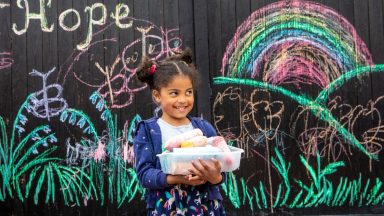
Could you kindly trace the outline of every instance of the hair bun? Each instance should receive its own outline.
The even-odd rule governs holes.
[[[184,49],[186,50],[180,51],[176,51],[174,55],[171,56],[167,59],[166,60],[176,61],[180,61],[184,62],[188,65],[194,64],[193,63],[193,59],[192,50],[189,48]]]
[[[152,60],[147,56],[144,56],[143,60],[137,69],[136,73],[139,80],[148,84],[148,83],[152,82],[152,77],[154,73],[153,69],[151,69],[153,66],[154,65],[158,66],[156,62]]]
[[[180,55],[180,60],[185,62],[185,63],[189,64],[193,63],[193,59],[192,50],[190,48],[186,48]]]

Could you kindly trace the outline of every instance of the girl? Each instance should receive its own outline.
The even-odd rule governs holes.
[[[226,215],[222,206],[222,197],[220,193],[219,186],[224,180],[224,174],[220,172],[221,166],[217,160],[207,161],[200,160],[191,162],[190,175],[185,176],[171,175],[162,172],[159,160],[156,155],[162,153],[164,148],[163,144],[170,138],[176,135],[198,128],[202,130],[204,135],[208,137],[217,135],[211,124],[200,118],[191,117],[187,114],[192,110],[194,102],[194,92],[197,82],[198,73],[192,62],[192,56],[190,50],[186,50],[185,52],[175,55],[160,62],[155,62],[145,58],[137,71],[138,79],[148,85],[152,92],[152,96],[155,102],[160,106],[162,113],[160,118],[156,117],[140,122],[138,126],[134,140],[134,152],[136,160],[136,169],[138,178],[142,186],[147,189],[146,199],[147,205],[148,215]]]

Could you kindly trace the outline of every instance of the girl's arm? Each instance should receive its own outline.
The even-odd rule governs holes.
[[[137,132],[133,142],[134,146],[134,153],[136,162],[135,166],[137,175],[139,181],[144,188],[153,189],[163,189],[170,186],[167,182],[167,175],[160,170],[156,168],[156,156],[154,152],[153,144],[150,140],[150,133],[146,129],[145,123],[141,122],[138,126]]]

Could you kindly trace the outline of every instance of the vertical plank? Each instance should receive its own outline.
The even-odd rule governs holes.
[[[209,71],[208,71],[210,78],[211,83],[213,78],[217,76],[221,76],[220,72],[221,64],[221,59],[223,58],[223,54],[225,47],[222,47],[221,38],[222,34],[221,29],[222,24],[221,22],[221,18],[223,14],[221,14],[221,0],[213,0],[208,2],[208,30],[209,52]],[[211,97],[210,104],[213,104],[219,89],[212,84]],[[212,125],[214,125],[214,120],[215,120],[213,115],[214,111],[212,111],[211,117],[210,116]],[[202,81],[199,86],[206,85]],[[212,107],[212,110],[215,108],[216,107]]]
[[[236,11],[236,22],[237,26],[238,26],[246,20],[250,14],[251,4],[251,0],[242,0],[238,1],[235,1],[236,7],[235,5]]]
[[[93,33],[92,38],[91,45],[87,51],[88,61],[85,57],[80,64],[83,64],[83,62],[87,61],[87,70],[84,74],[84,79],[87,80],[87,83],[95,85],[102,85],[107,79],[102,70],[106,71],[106,66],[109,66],[109,62],[105,59],[107,47],[110,43],[104,41],[107,39],[106,32],[116,27],[111,24],[110,14],[107,12],[110,12],[109,1],[105,2],[102,0],[87,0],[87,5],[91,7],[98,4],[103,5],[104,8],[100,7],[93,9],[93,20],[100,20],[103,16],[102,9],[106,8],[105,21],[105,25],[93,25]],[[83,89],[84,93],[82,96],[81,107],[85,107],[88,115],[90,115],[96,126],[100,130],[107,130],[105,123],[100,121],[101,113],[96,109],[95,105],[90,103],[89,98],[91,96],[92,92],[97,91],[97,88],[92,87],[83,85],[81,88]],[[111,100],[108,95],[105,99],[107,104],[111,106]]]
[[[373,64],[384,64],[384,34],[383,27],[384,29],[383,13],[384,5],[383,1],[368,0],[369,20],[369,27],[370,49],[372,56],[373,60]],[[371,74],[371,95],[370,100],[375,101],[380,97],[384,95],[384,89],[383,85],[384,81],[384,77],[382,73],[380,74]],[[380,165],[379,163],[373,163],[373,175],[383,177],[384,172],[381,168],[382,164],[382,160]],[[367,127],[363,127],[364,130],[361,132],[365,132],[369,128],[373,128],[378,126],[378,120],[375,116],[370,116],[371,123],[367,123]],[[384,106],[377,105],[374,107],[380,109],[382,114],[384,110]],[[366,108],[370,109],[368,104],[366,104]],[[381,156],[381,160],[384,158]]]
[[[51,32],[43,32],[40,39],[42,43],[40,60],[42,61],[41,69],[44,74],[53,69],[53,68],[57,68],[46,78],[46,85],[56,84],[57,80],[58,70],[58,64],[57,33],[58,27],[57,2],[53,0],[50,5],[45,6],[45,14],[47,18],[48,26],[53,28]],[[51,129],[56,132],[59,137],[61,134],[61,126],[58,114],[57,116],[49,117],[49,121],[48,123]],[[51,214],[56,211],[56,215],[58,213],[55,207],[58,203],[56,199],[56,203],[52,205],[45,205],[44,212]],[[47,92],[48,98],[52,98],[58,96],[56,95],[57,89]],[[49,109],[55,108],[59,108],[56,103],[47,104]],[[65,155],[65,147],[59,149],[60,154]],[[38,81],[40,88],[42,85],[43,80],[39,77],[35,77],[39,79]],[[47,188],[44,184],[43,193],[46,193]],[[61,144],[64,140],[63,139],[57,142]],[[44,203],[43,199],[41,199],[40,203]],[[48,121],[45,118],[44,121]],[[63,155],[63,161],[65,158]]]
[[[251,1],[251,12],[254,12],[259,9],[265,6],[266,4],[265,0],[261,0],[257,1]]]
[[[354,7],[354,2],[350,0],[339,0],[339,10],[340,14],[344,17],[353,25],[354,25],[354,12],[355,14]]]
[[[73,76],[76,76],[83,81],[87,83],[92,83],[93,74],[90,70],[91,59],[89,53],[89,47],[82,48],[85,50],[79,50],[78,45],[85,42],[88,33],[89,15],[89,11],[85,12],[86,7],[92,5],[86,0],[79,1],[73,1],[73,9],[79,11],[81,19],[80,25],[77,31],[75,31],[73,36],[74,46],[74,51],[77,56],[74,60],[73,65]],[[67,88],[73,88],[74,94],[72,104],[68,105],[72,108],[77,109],[82,111],[86,114],[90,116],[91,105],[88,102],[89,93],[90,89],[87,85],[78,80],[74,77],[72,83],[68,83]],[[99,126],[99,121],[96,122],[94,118],[90,119],[96,124],[95,127],[100,131]],[[98,27],[93,25],[93,32],[96,32]],[[92,43],[97,39],[92,36]],[[69,130],[76,130],[70,127]],[[95,14],[93,17],[97,17]]]
[[[123,24],[127,24],[131,23],[132,25],[128,28],[120,29],[118,30],[119,38],[118,43],[119,45],[121,62],[118,68],[120,70],[115,72],[115,74],[120,73],[125,74],[125,79],[131,73],[127,71],[120,71],[123,66],[123,62],[128,62],[130,59],[135,58],[135,54],[133,48],[132,48],[125,52],[125,48],[134,41],[134,33],[136,26],[137,21],[130,19],[134,17],[134,1],[132,0],[127,1],[123,0],[119,0],[120,3],[127,5],[129,9],[129,13],[128,17],[132,17],[130,18],[124,19]],[[119,113],[120,115],[120,125],[124,124],[126,120],[129,120],[133,118],[133,114],[135,113],[135,109],[134,104],[130,104],[130,105],[120,109]],[[127,92],[119,95],[117,99],[119,104],[122,105],[128,102],[130,97],[131,92]],[[119,79],[114,82],[118,87],[118,89],[122,88],[124,84],[124,78]],[[133,63],[128,63],[128,65],[133,67]],[[139,57],[136,57],[139,59],[136,61],[140,61]],[[129,83],[129,87],[132,85]],[[116,28],[118,27],[113,27]]]
[[[368,1],[360,1],[354,0],[354,18],[355,22],[354,25],[358,35],[365,43],[370,52],[372,47],[375,45],[371,43],[370,32],[370,14]],[[356,86],[355,87],[357,93],[356,104],[357,105],[365,106],[372,97],[372,88],[371,90],[372,76],[370,75],[366,75],[361,80],[355,80],[354,82]],[[357,132],[371,123],[358,121],[357,126]],[[360,155],[356,157],[355,156],[356,160],[365,161],[366,157],[364,155]],[[365,165],[360,162],[357,166],[363,167],[367,167],[364,171],[369,172],[369,168]]]
[[[237,29],[236,20],[236,8],[235,1],[227,0],[222,0],[221,3],[221,46],[223,50],[223,56],[228,46],[235,34]],[[229,131],[237,136],[239,136],[241,128],[240,121],[241,104],[237,103],[239,100],[235,100],[236,103],[224,103],[219,107],[215,107],[215,111],[225,115],[224,123],[225,127],[227,127]],[[228,87],[227,85],[223,88],[219,87],[218,89],[223,92]],[[226,110],[231,110],[233,113],[233,115],[226,114]],[[224,76],[227,76],[228,71],[224,71]],[[241,86],[235,85],[231,85],[235,88]],[[222,66],[221,64],[220,69],[221,71]],[[228,54],[231,55],[231,53]]]
[[[33,93],[42,90],[43,82],[42,77],[38,76],[32,76],[28,74],[34,70],[34,69],[44,74],[49,71],[44,71],[42,65],[43,63],[43,31],[40,26],[40,20],[30,20],[29,27],[26,33],[27,57],[27,69],[22,76],[26,76],[27,80],[27,89],[28,93]],[[30,13],[40,13],[40,6],[39,2],[34,4],[29,4]],[[48,27],[51,22],[53,21],[48,21]],[[43,121],[46,119],[40,119]],[[37,99],[42,99],[41,97]]]
[[[211,77],[219,76],[220,74],[221,60],[223,56],[223,49],[221,42],[221,25],[222,27],[221,18],[222,14],[221,13],[221,0],[215,0],[213,1],[208,1],[208,22],[209,44],[209,72]]]
[[[225,51],[225,49],[230,41],[234,35],[236,31],[237,26],[236,25],[235,3],[235,1],[226,0],[222,0],[221,3],[221,15],[222,13],[221,20],[221,46],[223,47],[223,51]]]
[[[210,97],[211,95],[211,82],[208,71],[209,69],[208,41],[207,8],[207,2],[204,0],[195,0],[194,3],[194,11],[195,43],[196,63],[197,69],[200,71],[202,83],[208,83],[205,85],[201,85],[197,91],[197,99],[195,102],[195,107],[197,104],[197,115],[202,116],[206,119],[210,121],[211,115]]]
[[[53,27],[52,32],[46,32],[41,35],[42,45],[41,49],[42,53],[41,59],[42,63],[41,71],[45,74],[46,73],[54,68],[57,68],[46,78],[46,85],[51,85],[57,83],[58,70],[58,63],[57,34],[59,26],[58,27],[57,2],[53,1],[50,6],[46,6],[45,14],[47,18],[48,22],[48,26],[52,25]],[[50,126],[53,131],[61,131],[59,127],[61,126],[58,116],[53,116],[49,118],[49,122]],[[48,98],[52,98],[56,96],[57,89],[52,90],[47,92]],[[47,105],[51,109],[52,107],[59,108],[57,103],[52,103]],[[40,83],[39,87],[41,88],[43,80],[39,77],[33,77]],[[62,95],[58,97],[64,97]]]
[[[15,54],[12,51],[12,45],[11,41],[13,32],[12,33],[11,20],[11,4],[10,0],[1,2],[5,5],[0,8],[0,20],[2,20],[0,27],[0,84],[1,88],[0,99],[0,115],[6,123],[12,122],[10,118],[11,113],[13,109],[12,88],[12,64],[14,64],[13,59]]]
[[[142,60],[142,56],[148,55],[148,49],[149,43],[152,43],[154,41],[145,42],[146,48],[144,52],[142,51],[144,43],[141,39],[143,33],[141,33],[139,29],[148,29],[152,23],[147,22],[150,18],[149,9],[153,12],[154,10],[153,6],[160,6],[160,11],[154,16],[159,17],[163,11],[161,5],[163,4],[160,2],[155,3],[147,0],[141,1],[143,0],[134,0],[134,10],[133,12],[135,19],[138,19],[138,21],[134,23],[134,40],[140,39],[139,43],[135,44],[134,49],[136,54],[138,54],[137,59],[135,66],[137,68]],[[134,100],[133,104],[135,109],[133,113],[137,113],[141,115],[143,119],[149,118],[149,117],[153,116],[154,105],[152,101],[151,93],[148,88],[140,92],[134,94]],[[151,29],[147,34],[159,34],[158,30]],[[140,81],[136,81],[139,85],[140,85]]]
[[[109,80],[105,74],[102,81],[100,78],[100,82],[107,82],[119,73],[122,66],[121,61],[114,63],[118,60],[120,51],[119,40],[119,33],[120,29],[116,24],[114,19],[111,16],[112,13],[116,15],[115,9],[119,2],[118,0],[112,0],[106,1],[104,0],[103,2],[107,9],[107,18],[106,29],[103,33],[103,38],[104,40],[102,49],[104,57],[103,58],[104,60],[102,68],[104,68],[104,71],[109,71]],[[113,113],[119,114],[116,124],[118,129],[123,128],[124,124],[120,116],[120,109],[115,109],[111,106],[119,102],[119,98],[114,96],[113,92],[117,89],[121,87],[122,83],[118,83],[114,81],[110,81],[111,85],[111,89],[108,87],[104,87],[105,91],[108,91],[108,95],[112,95],[113,99],[109,96],[107,101],[110,108]],[[101,70],[98,70],[99,75]],[[114,69],[112,72],[112,68]]]
[[[372,45],[370,48],[372,56],[373,56],[373,60],[375,63],[384,62],[384,54],[383,49],[384,51],[383,25],[384,27],[383,18],[383,1],[370,0],[368,1],[369,19],[369,28],[370,42]]]
[[[80,31],[80,27],[73,31],[68,31],[63,28],[69,27],[73,27],[77,23],[82,21],[80,17],[79,19],[72,14],[67,15],[62,17],[62,24],[58,21],[56,26],[57,36],[57,56],[58,60],[57,77],[57,81],[63,88],[63,96],[67,103],[69,107],[73,107],[76,94],[75,91],[76,90],[73,86],[75,82],[74,75],[73,77],[74,70],[73,66],[74,60],[74,53],[76,50],[76,43],[74,40],[75,32]],[[75,9],[71,0],[66,0],[57,2],[57,12],[58,16],[65,11],[71,9]],[[79,13],[80,14],[79,10],[77,10]],[[59,17],[56,18],[59,20]]]
[[[28,92],[27,85],[27,78],[28,74],[27,63],[27,37],[25,33],[20,35],[16,34],[13,30],[11,33],[12,49],[11,53],[13,54],[14,63],[11,70],[12,72],[12,103],[11,122],[13,122],[17,114],[17,111],[25,100]],[[25,11],[17,6],[15,1],[11,5],[11,25],[17,25],[17,30],[20,30],[24,28],[25,15]],[[25,202],[20,206],[18,202],[14,202],[17,207],[13,209],[15,210],[14,214],[23,214],[23,210],[28,206]]]
[[[66,103],[69,108],[73,108],[75,97],[77,97],[77,93],[75,88],[73,86],[75,81],[73,77],[73,67],[70,68],[70,65],[74,62],[74,58],[72,54],[76,48],[75,47],[74,36],[74,32],[67,31],[60,25],[59,21],[59,17],[61,13],[69,9],[73,8],[72,0],[65,0],[61,1],[57,1],[55,10],[56,10],[56,15],[57,22],[55,23],[56,41],[57,45],[56,50],[57,64],[58,66],[56,71],[51,75],[57,79],[53,80],[63,88],[63,92],[62,96]],[[58,143],[65,143],[65,139],[69,137],[68,134],[68,130],[65,123],[61,123],[57,125],[59,133]],[[63,21],[63,25],[71,27],[78,22],[77,18],[72,15],[67,15]],[[60,203],[62,197],[58,196],[56,200]],[[45,53],[45,55],[49,55],[51,53]]]
[[[356,107],[358,104],[358,99],[359,95],[358,88],[355,87],[360,83],[355,79],[345,83],[343,87],[339,91],[342,98],[343,103],[351,105],[352,107]],[[340,0],[339,5],[340,15],[347,19],[353,26],[354,24],[355,18],[354,16],[356,12],[355,9],[354,2],[352,1],[344,0]],[[361,169],[364,165],[361,163],[356,163],[356,164],[353,168],[356,170],[361,170]],[[350,171],[350,176],[356,177],[357,173],[351,172]],[[360,160],[359,157],[354,157],[354,161],[356,162],[356,161]],[[342,41],[343,39],[343,35],[340,35],[341,39]],[[341,71],[344,73],[347,71]]]
[[[13,42],[12,45],[12,50],[14,62],[12,66],[12,94],[13,106],[12,119],[14,119],[16,112],[13,110],[17,110],[25,99],[27,92],[27,73],[28,75],[27,66],[27,47],[26,34],[17,35],[16,33],[11,30],[11,37]],[[11,5],[11,25],[17,25],[17,29],[20,30],[24,27],[25,14],[25,10],[21,9],[13,2]]]
[[[178,17],[179,21],[179,34],[182,41],[182,47],[184,48],[188,47],[194,50],[194,31],[193,16],[194,18],[193,9],[193,1],[179,1]],[[194,53],[194,56],[196,56],[196,53]]]
[[[177,28],[179,25],[179,15],[178,11],[179,5],[179,1],[177,0],[164,0],[164,24],[166,29],[170,29]]]
[[[332,8],[337,11],[338,11],[339,1],[340,0],[322,0],[322,4],[323,4]]]

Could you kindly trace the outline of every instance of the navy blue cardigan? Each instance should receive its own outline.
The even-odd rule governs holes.
[[[166,183],[166,174],[161,171],[160,161],[156,155],[162,153],[162,140],[160,128],[157,122],[158,118],[153,118],[142,121],[138,124],[135,137],[134,138],[134,151],[136,163],[136,170],[139,181],[143,187],[147,189],[146,200],[147,204],[147,208],[154,208],[156,200],[155,199],[155,195],[156,191],[167,190],[168,188],[173,186]],[[202,130],[203,134],[208,137],[215,136],[216,132],[212,125],[204,119],[188,116],[194,128],[198,128]],[[217,199],[222,200],[219,188],[220,183],[216,185],[207,183],[197,187],[202,187],[202,190],[208,192],[208,198],[211,200]],[[223,178],[222,183],[226,175],[222,174]]]

